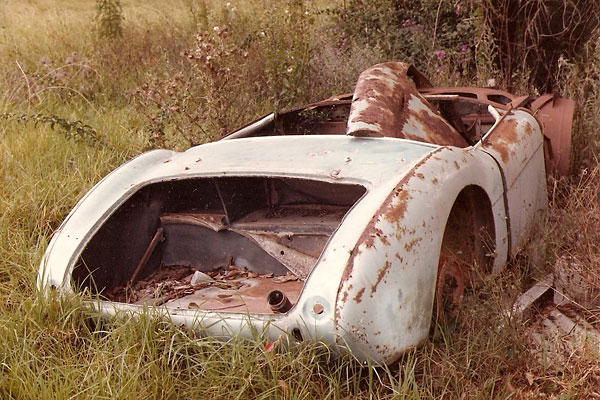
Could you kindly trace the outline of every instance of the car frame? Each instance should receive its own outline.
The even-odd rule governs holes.
[[[354,93],[263,117],[218,141],[182,151],[154,150],[140,155],[103,178],[76,205],[53,236],[40,265],[37,285],[40,290],[56,289],[63,293],[90,292],[95,298],[88,302],[107,316],[130,311],[135,315],[150,309],[177,324],[188,326],[215,337],[254,337],[258,333],[271,342],[285,336],[289,343],[318,340],[332,345],[336,352],[352,352],[358,359],[387,364],[428,338],[432,320],[453,318],[465,287],[497,272],[527,243],[547,208],[546,169],[554,176],[567,174],[573,102],[550,94],[533,100],[490,88],[434,88],[414,67],[397,61],[375,65],[360,74]],[[156,303],[156,296],[134,304],[108,298],[112,287],[127,291],[154,272],[178,263],[203,273],[198,275],[212,283],[202,285],[204,303]],[[244,275],[236,290],[257,279],[257,294],[232,296],[242,302],[235,310],[214,306],[214,276],[204,276],[216,268]],[[268,279],[294,275],[275,284]]]

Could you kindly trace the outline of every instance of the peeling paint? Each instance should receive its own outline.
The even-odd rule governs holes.
[[[441,145],[464,147],[469,145],[454,128],[440,116],[417,90],[414,83],[408,75],[411,65],[397,62],[390,62],[377,65],[361,73],[356,86],[348,119],[347,134],[353,136],[386,137],[403,138]]]

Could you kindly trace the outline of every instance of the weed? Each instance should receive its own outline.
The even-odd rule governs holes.
[[[98,34],[101,39],[114,40],[122,36],[123,32],[122,25],[123,18],[121,0],[97,0],[96,8],[97,10],[96,18]]]
[[[437,76],[440,72],[448,79],[452,80],[463,74],[471,76],[474,64],[473,52],[478,23],[472,2],[460,1],[415,1],[379,0],[373,1],[355,0],[327,10],[329,14],[335,16],[334,34],[338,41],[339,52],[343,52],[354,46],[371,46],[377,49],[385,59],[400,59],[411,63],[431,76]]]
[[[77,141],[84,141],[91,145],[102,146],[107,146],[106,142],[100,138],[95,129],[79,120],[70,120],[54,115],[39,113],[31,115],[24,114],[18,115],[10,113],[1,113],[0,119],[10,120],[25,124],[32,123],[36,128],[38,124],[43,124],[48,125],[53,131],[56,128],[61,128],[61,131],[67,139],[71,139]]]

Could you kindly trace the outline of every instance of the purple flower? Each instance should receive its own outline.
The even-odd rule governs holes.
[[[468,47],[466,44],[463,44],[461,47],[460,52],[463,53],[467,51]]]
[[[339,46],[340,50],[344,49],[345,46],[347,41],[347,38],[344,38],[341,43],[340,48]]]
[[[444,50],[439,50],[435,52],[435,54],[439,60],[443,59],[444,57],[445,59],[446,53]]]

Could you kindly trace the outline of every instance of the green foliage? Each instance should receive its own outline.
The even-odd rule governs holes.
[[[424,72],[436,74],[441,70],[448,76],[470,75],[474,67],[473,52],[477,35],[479,21],[476,15],[474,2],[469,1],[433,0],[422,1],[410,0],[353,0],[328,10],[329,14],[334,16],[336,20],[334,30],[341,52],[350,50],[351,46],[368,46],[376,48],[386,60],[403,60],[411,63]]]
[[[570,98],[576,101],[577,106],[573,132],[573,144],[571,156],[572,170],[577,171],[585,169],[592,169],[599,162],[600,146],[600,120],[597,115],[600,108],[600,29],[597,29],[586,45],[585,51],[572,61],[563,57],[558,60],[557,72],[554,78],[558,83],[557,88],[563,96]]]
[[[205,0],[187,0],[186,4],[192,19],[192,21],[194,28],[200,31],[206,31],[208,28],[208,8]]]
[[[85,142],[91,145],[100,146],[107,146],[107,143],[100,138],[96,130],[90,126],[79,120],[71,120],[63,118],[59,116],[39,113],[29,115],[25,114],[1,113],[0,119],[10,120],[25,124],[32,123],[35,128],[40,124],[48,125],[53,130],[58,127],[66,138],[80,142]]]
[[[96,7],[97,13],[96,18],[98,34],[101,39],[114,40],[122,36],[122,23],[123,19],[122,10],[122,5],[120,0],[97,0]]]
[[[196,35],[195,49],[183,51],[182,55],[188,61],[181,70],[175,71],[167,79],[155,78],[148,83],[142,85],[134,92],[137,106],[148,118],[153,143],[158,146],[177,145],[177,137],[183,138],[189,146],[215,139],[224,134],[232,128],[232,124],[237,122],[245,108],[241,107],[244,98],[249,102],[249,95],[243,91],[245,84],[242,64],[237,61],[247,56],[247,51],[233,44],[227,26],[215,26],[212,32],[206,31]],[[169,128],[175,137],[174,141],[169,139]]]
[[[277,110],[310,99],[312,82],[308,78],[314,72],[313,51],[310,34],[314,18],[301,1],[295,0],[286,3],[285,9],[274,9],[270,16],[257,13],[243,13],[229,3],[222,8],[220,15],[213,15],[210,21],[211,28],[196,34],[194,46],[181,52],[183,65],[168,72],[167,76],[155,77],[138,87],[134,92],[137,108],[146,116],[153,145],[183,148],[219,138],[239,125],[250,116],[257,116],[268,111]]]

